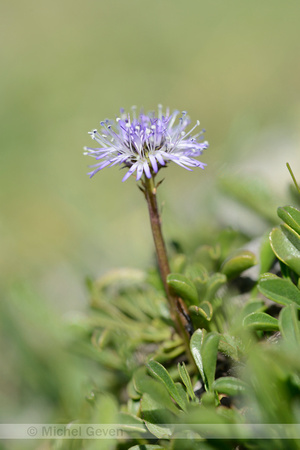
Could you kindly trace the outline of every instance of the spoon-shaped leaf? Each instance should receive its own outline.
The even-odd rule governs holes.
[[[298,316],[297,311],[294,305],[289,305],[281,310],[279,317],[279,327],[282,335],[289,345],[289,346],[293,346],[298,349],[300,345],[300,323],[298,320]]]
[[[176,294],[186,300],[188,304],[198,304],[198,295],[197,290],[193,282],[187,277],[181,274],[172,273],[167,276],[167,283]]]
[[[191,339],[190,346],[193,357],[198,368],[206,390],[210,390],[215,376],[216,362],[217,358],[218,346],[220,338],[218,334],[213,332],[206,334],[204,330],[196,330]]]
[[[203,365],[203,362],[201,350],[204,338],[205,332],[205,330],[197,329],[194,333],[191,338],[190,345],[191,352],[195,361],[197,367],[200,373],[202,379],[204,383],[206,382],[205,377]]]
[[[261,313],[252,313],[245,317],[243,321],[243,325],[250,328],[255,330],[272,331],[276,331],[279,329],[278,320],[271,316],[265,313],[259,312]]]
[[[300,306],[300,290],[288,279],[284,279],[272,274],[267,273],[262,276],[259,281],[258,285],[258,289],[264,296],[277,303],[284,305],[288,305],[294,303]]]
[[[282,225],[273,229],[270,234],[270,240],[271,246],[275,254],[279,260],[283,262],[289,267],[297,273],[297,275],[300,275],[300,235],[287,225]]]
[[[255,256],[252,252],[243,250],[237,252],[226,259],[222,265],[221,271],[229,280],[237,276],[242,272],[251,267],[257,264],[257,261]]]
[[[248,386],[246,383],[239,379],[234,377],[221,377],[214,381],[213,385],[212,386],[213,390],[223,393],[230,396],[233,396],[241,394],[245,392]]]

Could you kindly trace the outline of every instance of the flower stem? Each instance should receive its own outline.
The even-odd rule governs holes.
[[[193,329],[187,308],[183,300],[172,293],[167,282],[167,277],[170,273],[170,269],[164,241],[161,228],[161,221],[157,203],[156,191],[157,191],[153,177],[148,179],[145,175],[143,183],[144,193],[147,201],[151,226],[159,269],[161,277],[169,304],[171,316],[173,320],[177,331],[184,341],[187,347],[188,352],[188,356],[190,356],[189,344],[190,336],[193,331]]]

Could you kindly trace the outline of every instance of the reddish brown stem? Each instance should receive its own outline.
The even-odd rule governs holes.
[[[149,179],[145,177],[143,183],[145,196],[147,201],[151,226],[159,269],[161,277],[169,304],[171,316],[173,320],[178,333],[180,334],[187,346],[188,352],[189,354],[189,340],[192,329],[191,323],[186,305],[181,298],[179,298],[172,293],[167,282],[167,277],[170,273],[170,269],[165,245],[161,228],[161,221],[157,203],[156,188],[153,177]]]

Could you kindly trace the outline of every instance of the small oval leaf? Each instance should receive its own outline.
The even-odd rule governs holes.
[[[278,320],[271,316],[265,313],[252,313],[245,317],[243,321],[243,325],[247,327],[255,330],[270,331],[276,331],[279,329]]]
[[[300,235],[287,225],[282,225],[273,229],[270,234],[270,240],[271,246],[275,254],[279,260],[283,262],[300,276]]]
[[[198,294],[198,298],[204,298],[204,296],[206,292],[206,287],[209,277],[209,275],[207,269],[202,265],[198,263],[194,263],[193,265],[188,266],[185,272],[185,275],[192,280],[197,290]]]
[[[273,262],[274,262],[275,256],[270,244],[269,236],[269,232],[262,237],[262,238],[259,255],[260,263],[260,274],[262,274],[268,272],[272,266]]]
[[[283,337],[287,342],[290,346],[294,346],[295,348],[299,348],[300,344],[300,323],[298,320],[298,316],[297,311],[294,305],[289,305],[281,310],[279,317],[279,326],[281,333]]]
[[[170,273],[167,278],[167,283],[176,294],[180,297],[187,301],[188,304],[198,304],[198,295],[197,290],[194,284],[190,279],[183,275],[175,273]]]
[[[277,303],[284,305],[288,305],[294,303],[300,306],[300,290],[288,279],[284,279],[277,276],[273,274],[264,274],[260,279],[258,285],[258,289],[264,296]]]
[[[229,280],[237,276],[244,271],[253,266],[257,264],[257,260],[254,254],[250,251],[242,250],[244,251],[239,251],[227,258],[223,263],[221,267],[221,272],[226,275]]]
[[[205,377],[202,358],[201,349],[203,342],[205,331],[200,329],[197,329],[192,336],[190,342],[190,347],[192,355],[195,361],[197,367],[200,373],[202,379],[205,384]]]
[[[215,295],[220,287],[226,283],[227,279],[226,274],[216,273],[209,278],[207,285],[207,290],[205,296],[205,300],[209,301],[214,298]]]
[[[223,393],[230,396],[235,396],[241,394],[245,392],[248,386],[246,383],[239,379],[234,377],[222,377],[214,381],[212,385],[212,389],[220,393]]]
[[[206,390],[210,390],[215,374],[217,356],[218,348],[220,337],[217,333],[213,332],[206,334],[203,330],[197,329],[193,335],[190,342],[191,352],[194,358],[196,364],[198,368]]]
[[[213,382],[215,378],[216,364],[217,360],[218,348],[220,337],[220,335],[214,332],[212,332],[207,334],[204,338],[204,342],[202,348],[202,355],[204,370],[205,375],[208,389],[210,390]]]
[[[201,316],[202,317],[206,320],[209,321],[212,319],[213,313],[213,308],[211,304],[211,303],[204,301],[206,302],[202,302],[199,307],[195,305],[193,305],[189,307],[189,311],[197,316]]]

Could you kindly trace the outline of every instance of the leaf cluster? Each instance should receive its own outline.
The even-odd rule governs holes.
[[[175,332],[166,303],[163,287],[155,268],[148,271],[125,269],[110,272],[95,282],[89,282],[92,312],[73,328],[73,349],[82,357],[93,359],[105,373],[105,386],[95,380],[88,400],[91,406],[89,420],[101,420],[95,412],[107,408],[114,413],[109,417],[126,432],[128,439],[111,441],[108,448],[139,450],[170,449],[250,449],[285,448],[287,441],[291,449],[299,448],[297,430],[284,425],[300,423],[300,317],[300,210],[291,206],[277,208],[278,216],[283,222],[254,242],[244,234],[231,228],[221,230],[210,245],[200,245],[190,256],[178,251],[171,260],[172,271],[167,280],[171,290],[186,303],[194,330],[190,340],[191,360],[186,353],[184,342]],[[250,425],[261,424],[266,428],[246,428]],[[91,443],[84,443],[87,449],[97,448]],[[256,211],[263,209],[256,205]]]

